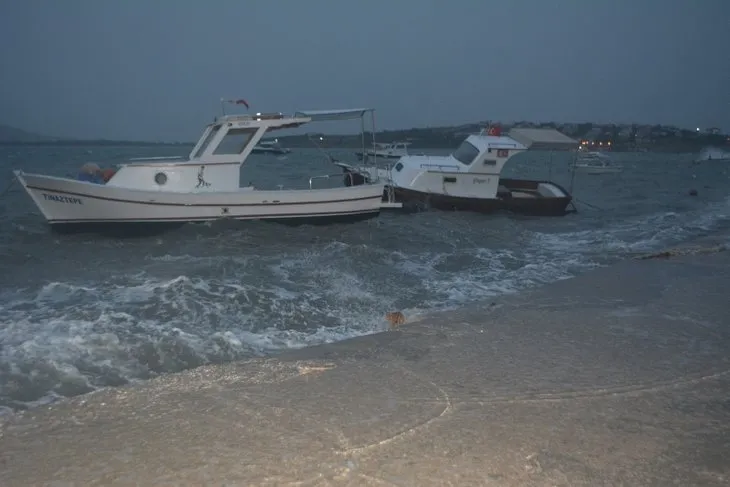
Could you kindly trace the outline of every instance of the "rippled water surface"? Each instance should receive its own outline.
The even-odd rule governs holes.
[[[200,365],[272,353],[282,349],[328,342],[382,330],[384,312],[399,309],[411,316],[460,305],[562,279],[631,255],[709,234],[730,234],[730,165],[708,162],[692,166],[693,155],[613,154],[625,167],[623,174],[576,175],[572,185],[580,213],[557,218],[535,218],[436,212],[410,214],[384,213],[379,219],[348,225],[291,228],[261,221],[189,226],[159,237],[118,241],[88,236],[59,236],[51,234],[30,199],[17,184],[0,199],[0,377],[0,407],[18,408]],[[9,184],[13,167],[65,176],[89,160],[120,162],[128,157],[183,154],[186,148],[106,148],[0,147],[0,192]],[[337,172],[313,150],[297,150],[285,157],[254,156],[241,177],[259,187],[303,187],[311,175]],[[528,178],[548,177],[570,188],[569,158],[554,154],[551,172],[548,154],[523,154],[511,162],[507,173]],[[688,196],[690,187],[699,190],[699,197]]]

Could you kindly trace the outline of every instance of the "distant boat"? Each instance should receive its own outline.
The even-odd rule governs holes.
[[[608,155],[600,152],[591,151],[589,152],[580,152],[574,166],[574,168],[586,173],[595,175],[599,174],[616,173],[622,172],[623,168],[621,165],[613,163]]]
[[[694,160],[695,164],[696,163],[707,161],[730,162],[730,152],[718,148],[712,147],[707,147],[702,150]]]
[[[283,147],[279,144],[278,139],[271,140],[263,140],[254,146],[251,153],[264,154],[287,154],[291,152],[291,150]]]
[[[404,156],[409,156],[407,148],[410,144],[409,142],[401,142],[397,141],[390,143],[375,143],[373,148],[367,149],[364,153],[369,157],[374,157],[388,159],[398,159]],[[363,152],[361,151],[356,152],[359,159],[363,160]]]

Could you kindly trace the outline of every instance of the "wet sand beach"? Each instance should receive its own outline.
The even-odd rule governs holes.
[[[163,376],[135,386],[106,389],[8,417],[0,430],[0,486],[70,485],[351,485],[366,486],[493,485],[498,486],[597,485],[728,485],[730,478],[730,324],[730,252],[716,251],[641,260],[633,259],[546,286],[404,324],[396,330],[284,353],[274,358],[254,359]]]

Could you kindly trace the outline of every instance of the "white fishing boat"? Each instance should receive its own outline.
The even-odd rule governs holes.
[[[398,159],[401,157],[409,155],[408,152],[408,147],[411,142],[403,142],[395,141],[397,142],[385,143],[373,143],[373,147],[368,149],[365,151],[361,151],[355,152],[360,160],[365,160],[374,158],[393,159]]]
[[[155,233],[190,222],[204,222],[223,219],[246,220],[270,220],[289,224],[347,222],[377,217],[383,207],[399,207],[394,203],[383,202],[384,183],[376,181],[366,185],[322,188],[313,188],[313,184],[334,176],[340,179],[341,173],[310,177],[308,189],[260,190],[251,185],[239,187],[241,168],[254,147],[265,133],[280,129],[292,128],[311,122],[364,118],[373,109],[349,109],[345,110],[299,111],[289,117],[279,113],[248,115],[224,115],[208,125],[187,158],[151,158],[118,165],[118,169],[102,171],[97,164],[85,164],[77,179],[25,172],[19,169],[13,172],[52,228],[61,232],[95,232],[119,235]]]
[[[609,156],[603,153],[594,151],[587,152],[579,152],[574,165],[574,169],[590,174],[597,175],[597,174],[618,173],[623,172],[623,166],[613,162]]]
[[[572,200],[570,193],[555,182],[504,178],[500,176],[506,163],[515,155],[528,150],[557,151],[574,151],[578,145],[577,141],[553,129],[535,129],[519,128],[513,129],[505,136],[493,127],[490,131],[468,136],[452,154],[445,156],[408,155],[402,157],[387,167],[374,166],[356,166],[336,162],[344,171],[347,179],[353,179],[355,184],[365,184],[380,180],[386,180],[386,196],[409,207],[469,211],[487,213],[501,210],[530,215],[565,215]]]
[[[257,154],[268,154],[283,155],[291,153],[291,149],[283,147],[279,142],[277,138],[272,140],[262,140],[253,147],[252,153]]]

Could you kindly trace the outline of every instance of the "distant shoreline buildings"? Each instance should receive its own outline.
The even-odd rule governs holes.
[[[711,136],[721,142],[723,138],[728,139],[719,128],[715,127],[706,128],[684,129],[675,126],[654,124],[610,124],[588,123],[557,123],[553,122],[539,123],[524,121],[505,123],[487,121],[479,125],[497,124],[508,130],[513,127],[530,128],[553,128],[580,141],[581,145],[608,147],[615,145],[636,144],[652,144],[669,139],[674,139],[690,141],[701,139]],[[460,135],[466,135],[466,131]]]
[[[686,129],[671,125],[649,124],[624,124],[578,123],[536,122],[523,121],[512,122],[485,121],[475,124],[466,124],[451,128],[434,129],[449,133],[456,139],[463,138],[490,125],[499,125],[506,131],[512,128],[553,128],[579,141],[581,145],[592,150],[635,150],[662,147],[673,148],[692,147],[700,145],[730,145],[730,136],[724,133],[717,127]]]
[[[514,127],[527,128],[553,128],[579,141],[581,145],[591,150],[613,150],[617,151],[648,150],[696,150],[704,146],[730,146],[730,137],[716,127],[685,129],[670,125],[650,124],[618,124],[535,122],[523,121],[513,122],[484,121],[455,126],[425,127],[396,130],[383,130],[376,133],[374,138],[379,142],[409,141],[414,148],[454,148],[469,134],[476,133],[491,125],[499,125],[505,132]],[[104,146],[193,145],[193,142],[170,142],[103,140],[77,140],[47,137],[0,125],[7,130],[4,135],[0,129],[0,145],[21,145]],[[362,141],[359,135],[329,134],[324,138],[328,146],[361,147]],[[305,134],[278,136],[279,141],[286,147],[311,147],[311,143]],[[366,134],[366,138],[372,140],[372,134]]]

